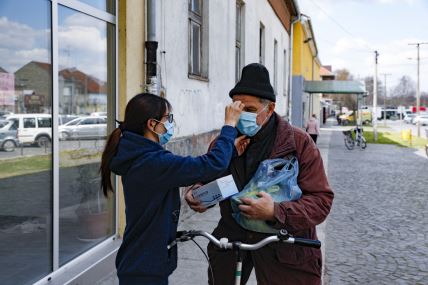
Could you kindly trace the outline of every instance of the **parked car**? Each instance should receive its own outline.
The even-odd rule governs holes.
[[[59,123],[58,121],[59,125],[63,125],[70,121],[74,120],[75,119],[80,117],[76,115],[59,115],[58,117]]]
[[[59,133],[60,139],[65,140],[71,139],[92,138],[103,138],[107,136],[107,124],[105,116],[98,116],[100,117],[92,116],[82,117],[73,120],[63,125],[59,126]]]
[[[92,116],[103,116],[101,117],[107,116],[107,112],[93,112],[89,115]]]
[[[5,118],[8,120],[17,120],[18,127],[18,131],[17,135],[18,139],[21,144],[36,144],[40,147],[43,147],[51,142],[52,132],[52,120],[50,114],[15,114]]]
[[[17,135],[18,124],[18,120],[7,120],[3,121],[0,121],[0,149],[4,151],[10,152],[15,150],[15,149],[19,144],[19,143]]]
[[[406,114],[403,120],[404,122],[408,124],[412,124],[413,119],[416,117],[416,114]]]
[[[340,121],[342,125],[347,125],[356,121],[356,119],[354,115],[354,111],[349,111],[339,116]],[[362,124],[370,124],[372,121],[372,115],[370,111],[365,109],[364,110],[360,110],[361,114]],[[358,119],[358,114],[357,117]]]
[[[424,115],[421,114],[420,116],[416,116],[413,120],[413,124],[417,124],[418,122],[423,126],[428,125],[428,114]]]
[[[0,111],[0,118],[2,118],[2,119],[7,117],[8,116],[13,115],[13,114],[12,112],[4,111]]]

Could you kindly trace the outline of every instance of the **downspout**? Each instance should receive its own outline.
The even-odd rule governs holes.
[[[289,45],[289,69],[288,90],[287,102],[288,112],[288,121],[291,122],[292,114],[292,75],[293,57],[293,53],[294,33],[294,25],[301,20],[301,17],[300,13],[299,13],[297,18],[291,22],[291,29]]]
[[[145,42],[146,56],[146,78],[145,91],[153,94],[158,95],[159,93],[158,83],[157,76],[157,51],[158,43],[156,40],[156,0],[147,0],[147,41]]]
[[[308,115],[308,119],[312,118],[311,117],[311,115],[314,111],[312,110],[314,109],[313,102],[313,93],[310,93],[310,103],[311,101],[310,107],[310,111]],[[315,55],[312,56],[312,81],[314,81],[314,60],[318,55],[318,51],[316,48],[316,52]]]

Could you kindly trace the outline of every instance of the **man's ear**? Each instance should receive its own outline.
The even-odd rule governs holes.
[[[270,103],[268,108],[269,110],[269,114],[272,114],[274,112],[276,104],[273,102],[271,103]]]

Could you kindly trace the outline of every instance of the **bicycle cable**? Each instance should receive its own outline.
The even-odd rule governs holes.
[[[204,250],[202,248],[194,239],[195,238],[191,238],[191,241],[195,243],[200,250],[201,250],[205,257],[208,263],[213,283],[213,285],[215,285],[214,275],[213,272],[210,261],[209,262],[209,258],[208,256]]]

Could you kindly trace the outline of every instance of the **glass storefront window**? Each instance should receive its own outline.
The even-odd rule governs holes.
[[[107,133],[114,126],[115,110],[115,45],[116,31],[113,19],[100,20],[99,12],[96,19],[90,16],[93,10],[77,3],[86,3],[97,9],[115,14],[114,0],[96,1],[0,0],[0,285],[31,284],[50,274],[69,261],[115,234],[115,198],[105,199],[100,190],[100,176],[98,171]],[[58,110],[58,129],[53,130],[53,110]],[[58,12],[58,27],[52,28],[52,11]],[[53,83],[53,71],[58,67],[58,81]],[[57,53],[52,52],[53,40],[57,40],[58,46]],[[54,193],[59,193],[59,204],[54,204]],[[59,143],[55,153],[52,146],[58,139]],[[73,7],[79,11],[61,5],[62,1]],[[59,172],[58,180],[53,178]],[[59,102],[54,107],[52,102]]]
[[[0,130],[0,279],[0,283],[4,285],[31,284],[52,271],[52,215],[53,211],[52,198],[52,152],[51,141],[52,131],[50,122],[52,111],[52,73],[51,50],[51,2],[46,0],[1,0],[0,8],[0,121],[7,121]]]
[[[107,115],[110,103],[108,97],[112,95],[109,87],[111,84],[108,70],[110,60],[114,55],[107,39],[110,30],[108,23],[60,5],[59,10],[59,74],[59,110],[60,116],[76,116],[74,120],[59,126],[60,146],[60,232],[59,253],[60,265],[75,257],[114,233],[114,215],[115,211],[113,201],[105,199],[100,189],[100,178],[99,171],[101,155],[107,134]]]

